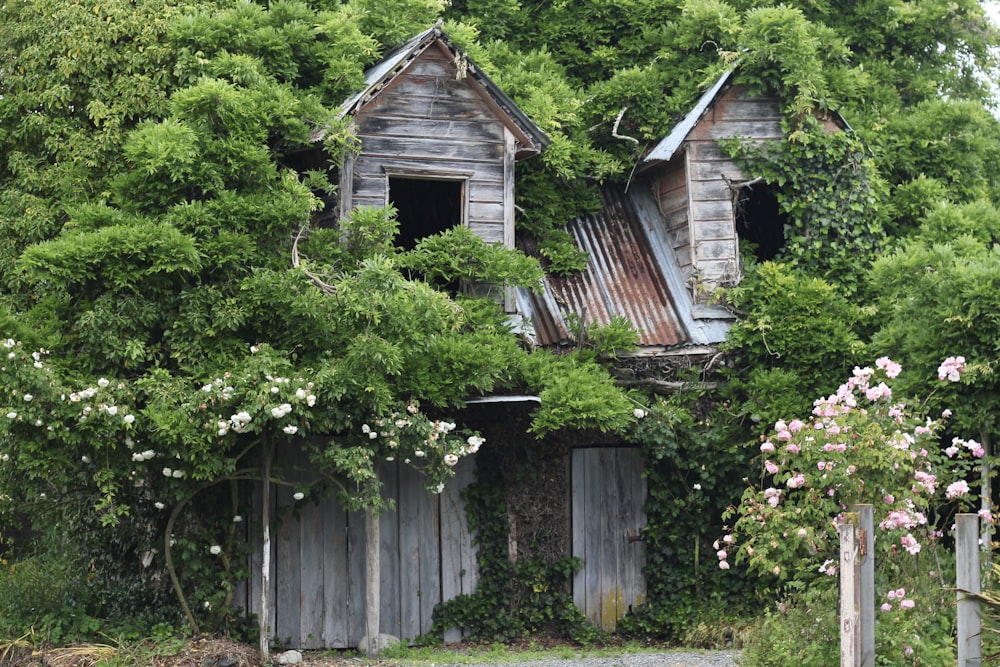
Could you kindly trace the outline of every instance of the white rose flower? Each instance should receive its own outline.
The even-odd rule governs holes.
[[[305,494],[301,492],[297,492],[293,494],[293,499],[297,501],[299,501],[303,499]]]
[[[311,394],[307,396],[306,400],[307,406],[312,407],[315,405],[316,401],[316,396]]]
[[[294,434],[298,431],[298,427],[294,425],[286,425],[283,429],[284,433],[289,434]]]
[[[81,457],[81,461],[86,464],[90,464],[91,460],[89,456],[85,455]]]
[[[214,555],[218,555],[221,554],[222,550],[220,546],[218,545],[214,545],[210,547],[210,553]]]
[[[135,420],[135,416],[131,414],[128,414],[124,416],[123,421],[127,424],[133,424]]]
[[[642,419],[647,416],[647,412],[641,408],[637,408],[633,410],[633,414],[636,419]]]
[[[110,385],[110,381],[107,379],[103,377],[99,379],[97,383],[99,387],[104,388],[108,387]]]
[[[234,523],[238,523],[243,521],[243,517],[240,515],[236,515],[232,518]]]
[[[12,420],[17,418],[17,413],[12,411],[6,414],[7,418]]]
[[[29,402],[33,400],[33,395],[29,393],[28,393],[23,396],[23,400],[26,402]]]
[[[420,458],[425,456],[425,452],[422,450],[420,450],[419,449],[414,451],[414,455],[419,458]]]
[[[451,454],[447,454],[444,458],[444,462],[449,466],[453,466],[456,465],[459,459],[457,455]]]
[[[165,507],[164,503],[158,501],[154,503],[154,507],[158,510],[163,510]]]
[[[118,411],[118,407],[114,405],[111,405],[106,408],[107,413],[112,416],[116,415]]]
[[[172,473],[172,477],[175,478],[180,478],[184,477],[185,474],[183,470],[175,469]]]

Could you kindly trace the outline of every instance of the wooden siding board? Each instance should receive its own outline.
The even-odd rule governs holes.
[[[761,120],[753,119],[746,120],[718,121],[713,122],[709,120],[704,121],[696,126],[688,137],[689,141],[740,137],[751,138],[755,140],[780,140],[783,135],[779,122],[766,119]]]
[[[463,141],[453,140],[446,142],[437,141],[430,137],[419,136],[403,137],[371,135],[361,137],[365,155],[369,158],[380,157],[384,163],[400,156],[412,157],[417,156],[427,160],[447,160],[456,164],[474,162],[487,162],[503,159],[503,143],[486,143],[474,141]]]
[[[401,570],[400,551],[400,532],[401,528],[398,511],[401,499],[401,482],[398,465],[381,463],[378,467],[384,495],[394,499],[397,508],[383,511],[379,516],[380,528],[380,632],[399,637],[404,636],[401,624],[401,598],[403,594],[399,585],[399,574]]]
[[[707,268],[706,262],[710,260],[716,260],[730,263],[735,261],[736,243],[734,239],[730,241],[704,241],[696,244],[696,258],[699,265],[703,270]]]
[[[325,616],[327,609],[324,603],[324,571],[323,562],[326,556],[326,548],[323,531],[312,529],[311,526],[322,526],[323,508],[319,503],[309,501],[301,510],[301,523],[300,542],[301,546],[300,567],[300,647],[310,649],[324,648]]]
[[[708,201],[713,200],[731,202],[732,198],[732,193],[726,181],[721,178],[704,181],[695,181],[691,183],[692,197],[692,201]]]
[[[322,524],[326,551],[322,561],[324,577],[323,582],[323,604],[326,611],[324,627],[324,648],[346,648],[350,646],[349,622],[350,598],[347,528],[347,513],[337,503],[332,496],[323,503]]]
[[[570,469],[571,491],[571,554],[578,558],[584,558],[586,551],[586,527],[583,520],[586,515],[586,494],[582,492],[586,461],[582,453],[585,450],[572,450],[571,455]],[[589,618],[587,611],[586,563],[574,573],[572,582],[573,600],[575,605]]]
[[[735,228],[731,219],[705,219],[705,220],[695,220],[695,228],[699,245],[701,243],[716,241],[728,241],[735,242],[736,238]]]
[[[400,555],[399,585],[401,598],[400,608],[401,612],[402,638],[412,638],[418,634],[421,626],[420,615],[420,578],[419,573],[421,560],[419,534],[422,530],[422,523],[425,518],[421,516],[419,503],[412,496],[412,491],[408,486],[401,495],[397,507],[400,525],[407,528],[401,532],[399,545]]]
[[[365,601],[365,555],[366,545],[364,512],[351,512],[348,516],[347,526],[348,546],[348,570],[346,574],[349,582],[347,616],[349,637],[348,642],[350,646],[358,646],[361,640],[366,634]]]
[[[301,592],[300,581],[300,543],[298,539],[298,520],[288,512],[284,512],[281,517],[275,536],[276,554],[274,562],[275,572],[282,571],[282,576],[273,576],[276,585],[274,622],[275,626],[275,638],[279,641],[286,643],[290,640],[297,643],[301,640],[300,627]],[[283,484],[275,493],[278,506],[282,508],[290,508],[292,504],[292,490]]]
[[[690,179],[692,183],[700,181],[709,182],[713,182],[720,181],[725,182],[725,178],[736,180],[742,180],[742,174],[735,164],[730,162],[702,161],[693,161],[690,166]]]
[[[702,231],[706,229],[716,231],[708,222],[712,221],[722,221],[731,228],[734,226],[732,202],[728,199],[721,200],[702,200],[694,202],[691,211],[692,224],[697,241],[705,237]],[[728,235],[732,235],[731,231]]]
[[[418,594],[420,605],[420,632],[429,631],[432,623],[432,614],[434,606],[440,601],[441,573],[440,546],[440,505],[438,496],[429,494],[423,488],[423,479],[419,476],[414,474],[413,494],[417,499],[423,517],[428,520],[419,532],[421,555],[419,573],[420,577]]]

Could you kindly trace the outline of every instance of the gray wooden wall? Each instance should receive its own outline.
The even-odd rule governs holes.
[[[643,463],[636,448],[588,448],[572,450],[572,527],[573,555],[584,560],[582,569],[575,574],[573,584],[574,602],[595,626],[611,632],[630,608],[645,602],[646,588],[642,570],[645,560],[642,542],[638,539],[645,524],[644,506],[647,482],[642,476]]]
[[[687,174],[688,220],[690,259],[682,257],[685,247],[678,246],[678,257],[682,267],[689,263],[690,269],[684,277],[695,276],[701,287],[694,295],[700,301],[705,301],[716,286],[739,279],[738,241],[734,222],[733,195],[726,180],[738,182],[746,178],[739,167],[718,146],[717,139],[737,137],[757,141],[776,141],[783,137],[780,106],[777,99],[750,96],[744,86],[733,86],[722,93],[688,135],[683,152],[658,175],[657,192],[661,200],[674,201],[678,193],[672,172],[682,160]],[[669,221],[671,227],[676,227],[676,221]]]
[[[388,203],[388,175],[464,180],[467,185],[464,220],[471,230],[486,241],[513,246],[514,178],[515,143],[511,132],[504,126],[479,83],[468,77],[460,78],[451,54],[436,42],[428,48],[355,116],[356,130],[361,143],[361,154],[344,166],[353,179],[341,182],[345,210],[361,205],[381,207]]]
[[[307,500],[296,503],[288,486],[273,486],[272,517],[279,508],[296,508],[294,513],[285,512],[272,528],[272,638],[291,648],[355,648],[365,634],[364,617],[365,584],[364,579],[364,513],[347,513],[331,498],[318,503]],[[456,465],[456,475],[439,495],[429,495],[423,487],[423,477],[410,467],[386,462],[380,469],[385,494],[395,500],[396,508],[381,515],[381,631],[407,640],[430,631],[434,605],[462,593],[473,593],[477,580],[476,560],[460,493],[474,478],[474,457],[465,457]],[[253,613],[260,612],[261,548],[259,495],[250,521],[252,553],[250,581],[239,589],[236,604]],[[459,640],[461,633],[453,630],[444,638],[449,641]]]

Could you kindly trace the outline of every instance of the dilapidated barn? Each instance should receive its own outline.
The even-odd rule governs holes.
[[[743,173],[716,142],[733,136],[762,142],[782,139],[780,100],[735,85],[729,71],[712,85],[666,138],[648,154],[630,183],[604,185],[600,212],[566,222],[566,230],[590,259],[584,271],[570,277],[547,277],[540,293],[521,289],[506,295],[506,305],[525,324],[524,337],[534,346],[555,348],[573,344],[572,323],[605,325],[622,316],[639,331],[639,350],[616,361],[619,382],[665,392],[677,388],[680,368],[711,369],[734,315],[710,299],[718,287],[737,283],[741,276],[739,245],[745,239],[772,253],[782,244],[782,222],[767,184]],[[360,141],[359,153],[348,157],[338,175],[340,198],[334,212],[342,217],[355,206],[397,207],[403,247],[455,225],[465,225],[486,241],[514,247],[514,171],[517,160],[537,154],[548,142],[546,135],[436,26],[394,51],[367,73],[365,88],[343,105],[343,114],[351,118]],[[629,610],[645,601],[643,534],[646,487],[639,450],[598,434],[563,434],[529,455],[511,445],[522,436],[533,397],[488,397],[476,415],[493,448],[507,449],[507,456],[532,456],[533,476],[519,493],[507,493],[510,561],[539,555],[554,559],[577,557],[584,563],[571,582],[573,600],[593,624],[610,631]],[[474,460],[468,459],[442,495],[427,497],[415,472],[387,463],[380,472],[396,508],[381,515],[381,631],[406,640],[430,631],[434,605],[475,589],[480,575],[460,490],[478,477]],[[272,581],[274,638],[291,647],[357,647],[364,634],[364,516],[343,512],[333,499],[296,506],[287,490],[277,490],[277,507],[295,507],[282,521],[270,556],[276,575]],[[247,610],[258,611],[262,578],[256,573],[241,592]],[[460,639],[462,629],[452,628],[445,639]]]

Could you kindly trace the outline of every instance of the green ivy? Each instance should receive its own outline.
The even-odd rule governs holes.
[[[861,139],[849,131],[829,133],[815,126],[809,131],[798,131],[796,140],[786,139],[780,142],[753,143],[739,139],[723,140],[719,143],[745,170],[775,189],[780,209],[787,219],[784,231],[785,245],[777,258],[812,275],[837,282],[853,292],[859,289],[864,275],[885,240],[883,225],[886,187]],[[816,125],[817,121],[809,115],[804,125]]]
[[[659,401],[637,425],[631,439],[643,449],[648,492],[645,508],[647,524],[643,532],[647,602],[622,620],[618,631],[628,635],[681,639],[686,631],[706,619],[733,619],[741,613],[749,615],[755,582],[739,567],[725,572],[719,569],[713,542],[723,533],[722,514],[732,498],[732,489],[741,487],[752,453],[739,444],[745,440],[738,421],[727,411],[728,406],[716,395],[693,391],[679,393]]]
[[[510,530],[506,492],[510,485],[532,472],[531,456],[524,452],[522,456],[499,453],[492,449],[484,449],[478,455],[478,479],[463,491],[467,513],[477,550],[477,563],[480,576],[475,593],[460,595],[435,607],[431,632],[421,640],[430,643],[439,641],[443,631],[453,627],[463,628],[471,641],[506,642],[542,631],[556,634],[581,643],[595,642],[603,635],[574,604],[569,586],[570,578],[583,564],[578,558],[561,558],[553,560],[536,557],[511,562],[508,555]],[[531,443],[514,443],[513,448],[531,447]],[[511,465],[516,460],[520,465]]]

